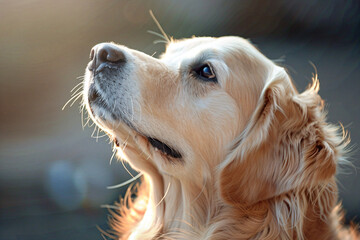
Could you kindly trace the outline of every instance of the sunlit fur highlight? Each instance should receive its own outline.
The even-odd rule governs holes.
[[[217,38],[194,38],[181,41],[171,40],[168,49],[159,60],[133,50],[119,46],[133,60],[132,65],[136,69],[124,83],[130,82],[128,86],[137,96],[128,96],[135,108],[130,117],[137,128],[145,132],[163,138],[178,147],[184,155],[182,162],[170,161],[153,149],[144,137],[127,126],[109,119],[93,116],[94,121],[109,133],[110,137],[126,142],[126,148],[121,149],[121,155],[126,158],[134,169],[143,173],[141,185],[135,188],[133,194],[130,189],[124,199],[111,211],[109,236],[115,239],[205,239],[209,240],[238,239],[360,239],[355,227],[349,229],[342,227],[342,212],[337,198],[338,194],[335,175],[339,165],[347,165],[346,155],[349,139],[337,127],[327,123],[323,100],[318,94],[319,82],[315,74],[312,84],[302,93],[298,93],[286,71],[266,58],[247,41],[236,37]],[[191,62],[199,54],[210,56],[219,77],[218,85],[205,85],[190,77],[184,79],[184,73],[178,73],[184,67],[178,63]],[[120,88],[119,95],[129,94]],[[117,97],[112,94],[109,98]]]

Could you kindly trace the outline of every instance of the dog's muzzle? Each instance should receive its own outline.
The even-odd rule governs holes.
[[[111,78],[114,73],[120,73],[125,76],[127,69],[126,64],[127,60],[125,55],[124,50],[111,43],[102,43],[93,47],[90,53],[90,61],[87,67],[91,74],[89,81],[88,92],[88,100],[89,108],[94,116],[98,113],[93,110],[93,106],[101,107],[104,110],[110,115],[112,119],[121,121],[131,129],[138,133],[140,135],[145,137],[149,143],[155,150],[162,152],[164,156],[176,159],[182,158],[182,154],[180,152],[169,145],[151,136],[148,136],[140,132],[127,117],[121,114],[114,113],[115,106],[110,105],[113,104],[108,98],[112,96],[111,94],[106,95],[104,92],[111,91],[114,81],[120,81],[116,86],[121,86],[121,78],[116,80]],[[118,141],[115,137],[115,145],[120,146]],[[101,114],[97,116],[102,118]]]
[[[90,104],[100,100],[101,97],[99,91],[95,86],[94,81],[96,81],[96,75],[98,75],[106,69],[120,71],[124,68],[126,61],[125,55],[122,49],[113,44],[109,43],[101,43],[93,47],[90,53],[90,60],[91,60],[88,64],[87,69],[91,72],[93,81],[89,86],[88,93],[88,100]],[[105,83],[99,84],[97,86],[104,84]]]

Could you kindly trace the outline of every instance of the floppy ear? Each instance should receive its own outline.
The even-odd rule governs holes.
[[[234,205],[245,206],[280,195],[294,189],[313,186],[333,177],[336,171],[336,160],[338,152],[337,147],[341,142],[336,133],[337,129],[325,123],[325,115],[322,110],[322,100],[317,93],[319,88],[317,78],[314,79],[313,85],[301,94],[296,91],[284,69],[276,67],[263,90],[255,111],[248,125],[235,142],[229,154],[220,169],[220,184],[221,194],[226,202]]]

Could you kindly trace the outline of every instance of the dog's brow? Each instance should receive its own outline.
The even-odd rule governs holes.
[[[195,54],[194,53],[194,57],[191,57],[181,62],[180,71],[184,73],[184,71],[189,71],[187,70],[192,69],[207,62],[211,59],[217,58],[216,57],[216,53],[211,49],[207,49]]]

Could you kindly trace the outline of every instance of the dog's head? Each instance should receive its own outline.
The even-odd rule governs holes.
[[[162,174],[189,181],[201,185],[204,179],[213,179],[224,200],[231,204],[249,204],[275,196],[290,190],[313,185],[333,177],[335,173],[339,142],[334,129],[326,124],[322,111],[321,100],[317,93],[318,87],[317,82],[301,95],[297,92],[285,70],[268,59],[246,40],[236,37],[224,37],[220,38],[193,38],[169,43],[166,52],[158,59],[135,50],[111,43],[97,44],[91,51],[91,61],[86,69],[84,99],[93,120],[115,140],[133,167],[144,172]]]

